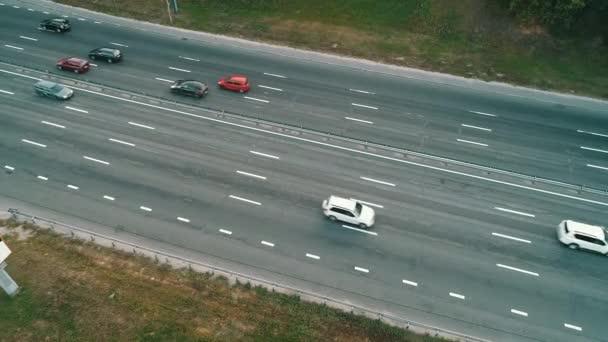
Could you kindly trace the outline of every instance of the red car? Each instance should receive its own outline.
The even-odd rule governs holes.
[[[218,82],[218,86],[223,89],[238,91],[242,93],[250,91],[250,84],[249,80],[246,76],[240,75],[232,75],[228,77],[222,77]]]
[[[73,57],[65,57],[67,58],[62,58],[58,61],[56,65],[58,69],[63,70],[73,71],[75,73],[83,73],[89,71],[90,65],[88,61],[86,60]]]

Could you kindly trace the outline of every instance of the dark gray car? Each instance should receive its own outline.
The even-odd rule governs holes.
[[[60,84],[45,80],[41,80],[34,85],[35,90],[38,95],[43,96],[52,97],[61,100],[66,100],[71,98],[74,94],[73,90],[66,87]]]

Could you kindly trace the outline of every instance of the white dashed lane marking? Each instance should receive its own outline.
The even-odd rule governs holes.
[[[605,150],[599,149],[583,146],[579,147],[584,150],[594,151],[595,152],[608,153],[608,150]]]
[[[181,217],[177,217],[177,220],[182,222],[189,223],[190,223],[190,220],[186,218]]]
[[[111,201],[114,201],[115,199],[114,197],[106,195],[104,195],[103,198]]]
[[[306,257],[318,260],[320,259],[320,256],[308,253],[306,253]]]
[[[128,124],[138,127],[145,128],[145,129],[154,130],[155,128],[151,126],[141,124],[133,122],[128,122]]]
[[[261,204],[262,203],[251,200],[236,196],[232,195],[229,195],[230,198],[244,202],[256,205],[261,206]]]
[[[42,180],[46,181],[49,179],[47,177],[43,176],[39,176],[41,175],[37,176],[37,178]]]
[[[372,106],[366,105],[355,103],[351,103],[352,106],[360,107],[370,109],[376,110],[379,108]]]
[[[604,137],[604,138],[608,138],[608,134],[604,134],[593,132],[581,130],[577,130],[577,132],[581,133],[588,134],[595,136]]]
[[[472,128],[473,129],[485,131],[492,132],[492,129],[476,126],[465,124],[461,124],[462,127]]]
[[[273,159],[279,160],[280,158],[280,157],[268,154],[255,151],[249,151],[250,153],[261,156]]]
[[[232,232],[224,229],[219,229],[218,231],[221,233],[228,235],[232,235]]]
[[[83,156],[84,159],[88,160],[105,165],[110,165],[110,163],[99,159],[94,158],[87,156]]]
[[[564,323],[564,327],[575,330],[580,331],[582,331],[582,328],[581,327],[566,323]]]
[[[83,113],[88,113],[88,111],[81,109],[69,106],[65,106],[65,108],[71,110]]]
[[[140,209],[144,211],[151,212],[152,210],[151,208],[144,206],[140,206]]]
[[[518,272],[534,276],[538,277],[539,275],[539,273],[533,272],[518,268],[501,264],[496,264],[496,266],[502,268]]]
[[[125,145],[133,147],[137,146],[136,145],[132,143],[126,142],[124,141],[111,138],[110,138],[107,140],[114,142]]]
[[[18,50],[24,50],[23,48],[11,45],[4,44],[6,45],[3,46],[10,48]]]
[[[465,300],[466,297],[463,295],[462,295],[455,293],[451,292],[448,294],[452,297],[454,297],[460,299]]]
[[[477,142],[468,140],[461,139],[457,139],[457,141],[470,144],[486,147],[488,146],[488,144],[482,143]]]
[[[369,124],[375,124],[373,123],[375,122],[371,121],[360,119],[349,117],[345,117],[345,119],[353,121],[358,122]]]
[[[397,186],[396,185],[396,184],[383,181],[374,179],[373,178],[365,177],[361,176],[360,178],[367,181],[376,183],[393,187]]]
[[[365,273],[369,273],[369,270],[361,267],[356,266],[353,268],[357,271]]]
[[[169,69],[182,72],[189,73],[192,71],[184,69],[173,67],[169,66],[171,67],[168,67]]]
[[[495,117],[498,115],[483,112],[475,111],[469,111],[469,112],[481,115],[493,117]]]
[[[68,184],[67,187],[74,190],[78,190],[80,188],[74,185]]]
[[[258,87],[259,87],[272,90],[278,91],[282,92],[283,90],[284,89],[276,88],[272,87],[263,85],[258,85]]]
[[[284,78],[284,79],[288,77],[285,76],[276,74],[268,73],[264,73],[264,75],[275,77],[280,78]]]
[[[237,170],[236,173],[250,177],[265,180],[267,179],[267,177],[258,175],[251,173],[246,172]]]
[[[528,313],[523,311],[512,309],[510,311],[515,314],[526,317],[528,317]]]
[[[510,236],[498,233],[494,233],[493,231],[492,235],[498,237],[499,237],[516,241],[530,244],[532,242],[529,240],[527,240]]]
[[[43,122],[43,124],[59,128],[65,129],[67,127],[62,125],[61,125],[46,121],[41,121],[42,124]]]
[[[608,167],[595,165],[593,164],[586,164],[586,166],[593,168],[604,170],[608,170]]]
[[[519,215],[523,216],[530,217],[534,218],[535,216],[534,214],[524,213],[526,212],[517,211],[505,208],[499,207],[494,207],[494,209],[505,212]]]
[[[349,89],[349,91],[361,93],[373,95],[375,95],[375,93],[367,91],[355,89]]]
[[[247,99],[259,102],[267,103],[271,102],[270,101],[262,99],[254,98],[255,97],[244,96],[245,99]]]
[[[38,41],[38,39],[25,36],[19,36],[20,38],[33,41]]]
[[[342,225],[343,228],[348,229],[355,231],[356,231],[370,235],[377,236],[378,236],[378,233],[371,231],[363,229],[357,228],[350,226],[346,225]]]
[[[1,90],[0,89],[0,93],[11,95],[14,95],[14,93],[9,91]]]
[[[110,42],[111,45],[119,46],[124,47],[128,47],[128,45],[126,45],[114,42]]]
[[[46,148],[47,146],[43,144],[39,143],[29,140],[25,139],[21,139],[21,141],[35,146]]]
[[[403,283],[407,285],[413,286],[416,287],[418,286],[418,283],[416,282],[411,281],[403,279],[402,282]]]
[[[267,246],[272,247],[276,246],[275,245],[274,243],[263,240],[260,243]]]
[[[181,59],[192,61],[199,62],[201,61],[198,59],[187,57],[181,56],[177,56]]]

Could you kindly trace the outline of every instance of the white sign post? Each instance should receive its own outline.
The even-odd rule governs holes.
[[[0,286],[10,297],[15,296],[18,292],[19,288],[16,283],[5,270],[6,265],[5,260],[11,253],[10,249],[6,245],[4,241],[0,237]]]
[[[0,264],[4,262],[9,255],[11,254],[11,250],[7,247],[5,243],[0,236]]]

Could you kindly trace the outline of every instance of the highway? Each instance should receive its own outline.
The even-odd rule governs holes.
[[[73,19],[74,30],[63,36],[35,30],[44,15],[40,9],[15,8],[6,1],[0,12],[6,26],[0,33],[2,46],[0,70],[0,164],[7,172],[0,176],[1,194],[179,246],[346,293],[349,297],[385,303],[390,311],[420,317],[453,330],[497,341],[605,341],[604,317],[608,317],[608,260],[603,256],[571,251],[557,243],[554,226],[565,218],[600,224],[606,221],[607,197],[603,195],[437,160],[434,155],[600,189],[606,186],[606,170],[586,165],[607,166],[606,107],[580,108],[490,93],[268,55],[227,46],[208,45],[149,33]],[[190,71],[186,77],[214,82],[222,75],[240,71],[253,78],[254,89],[245,95],[212,89],[209,96],[201,100],[171,96],[164,81],[184,77],[168,66]],[[332,194],[355,198],[374,206],[378,215],[376,226],[367,232],[326,220],[320,212],[321,200]],[[125,44],[125,63],[97,66],[87,75],[75,75],[52,69],[57,58],[66,55],[86,56],[86,51],[106,42]],[[36,79],[50,77],[32,69],[49,70],[52,78],[76,89],[74,98],[64,103],[37,96],[31,88]],[[364,145],[365,141],[427,153],[427,157]]]

